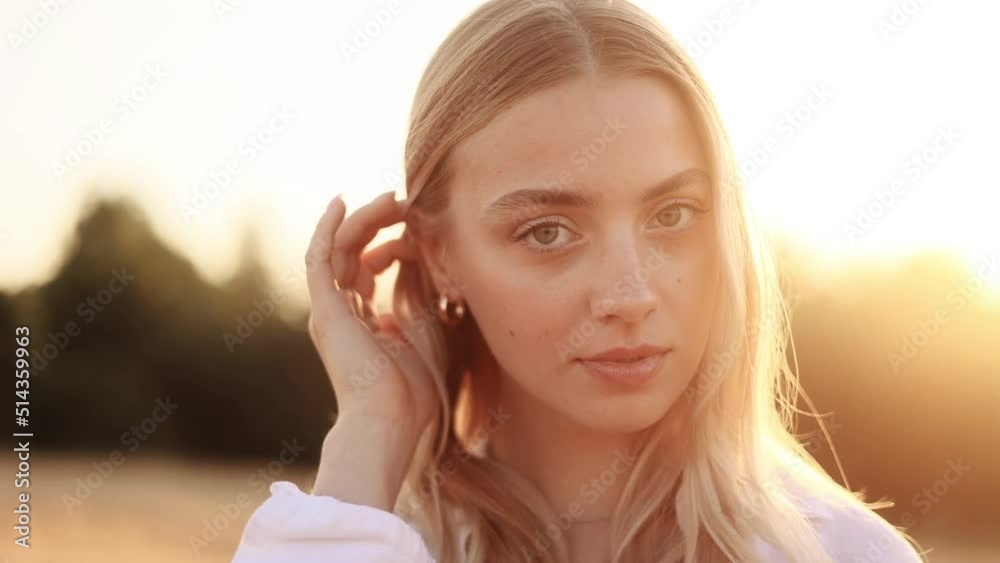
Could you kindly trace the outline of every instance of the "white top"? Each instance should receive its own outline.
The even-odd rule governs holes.
[[[343,502],[333,497],[307,494],[289,481],[276,481],[270,485],[271,496],[251,515],[232,563],[314,563],[336,561],[375,563],[435,563],[420,534],[399,516],[376,508]],[[811,513],[818,516],[817,524],[821,540],[831,557],[839,563],[921,563],[921,558],[896,529],[878,515],[859,508],[832,508],[825,504],[810,502]],[[757,546],[763,560],[772,563],[790,563],[772,545],[758,538]],[[466,529],[462,534],[463,544],[468,535]]]

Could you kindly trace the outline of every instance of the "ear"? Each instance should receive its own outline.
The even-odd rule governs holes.
[[[455,271],[455,267],[450,250],[449,242],[444,232],[439,231],[424,232],[414,237],[418,251],[431,279],[437,294],[446,296],[450,299],[456,299],[460,297],[462,287],[459,283]]]

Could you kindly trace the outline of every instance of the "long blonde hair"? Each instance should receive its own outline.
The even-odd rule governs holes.
[[[667,418],[645,434],[611,524],[614,562],[758,561],[753,536],[769,542],[794,562],[831,563],[810,523],[804,495],[869,509],[885,505],[867,504],[831,479],[792,434],[800,387],[784,356],[789,336],[788,318],[770,257],[748,216],[735,160],[712,97],[696,69],[674,39],[655,20],[630,3],[616,0],[491,0],[466,17],[441,44],[424,72],[415,97],[405,151],[405,177],[410,215],[404,236],[423,236],[439,227],[449,204],[450,156],[457,145],[515,102],[544,88],[580,75],[652,76],[678,91],[695,117],[711,164],[725,287],[709,348],[683,399],[689,408],[687,448],[681,465],[667,463],[676,435]],[[565,544],[546,533],[552,521],[540,493],[516,472],[482,453],[482,428],[495,392],[487,378],[470,378],[470,374],[490,364],[489,351],[469,314],[457,328],[435,323],[433,313],[438,294],[423,263],[402,263],[394,288],[394,307],[414,346],[432,368],[440,398],[440,414],[423,435],[395,510],[419,528],[440,563],[515,561],[568,562]],[[458,544],[456,530],[463,521],[472,530],[467,550]]]

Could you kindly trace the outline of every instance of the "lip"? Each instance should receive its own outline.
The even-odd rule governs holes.
[[[607,362],[611,363],[620,362],[624,363],[630,360],[640,359],[659,354],[664,354],[670,349],[646,344],[634,347],[618,347],[593,355],[579,358],[580,361],[591,362]]]
[[[614,348],[598,354],[577,359],[576,362],[582,366],[588,374],[601,380],[619,385],[638,386],[647,382],[658,372],[669,349],[648,345],[629,348]]]

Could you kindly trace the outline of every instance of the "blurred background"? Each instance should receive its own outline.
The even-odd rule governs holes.
[[[308,298],[302,257],[314,226],[330,198],[342,191],[351,210],[389,189],[403,193],[402,150],[410,102],[423,67],[447,33],[478,1],[365,0],[353,2],[221,0],[131,1],[9,0],[0,5],[0,318],[7,364],[15,364],[15,327],[30,327],[30,395],[9,378],[8,404],[27,401],[30,414],[12,412],[0,469],[4,561],[230,561],[250,512],[268,497],[267,484],[280,478],[311,487],[321,442],[336,412],[332,391],[305,331]],[[997,178],[1000,77],[999,5],[985,1],[855,0],[833,3],[763,0],[657,1],[636,2],[659,18],[692,55],[714,91],[747,180],[748,197],[774,241],[793,313],[795,356],[803,385],[826,420],[832,441],[803,417],[801,439],[838,480],[834,447],[852,488],[896,504],[880,513],[894,524],[907,525],[935,562],[1000,562],[1000,459],[1000,183]],[[30,492],[30,550],[16,546],[18,493]],[[30,440],[30,488],[19,488],[17,446]],[[377,300],[384,307],[394,268],[384,275]]]

